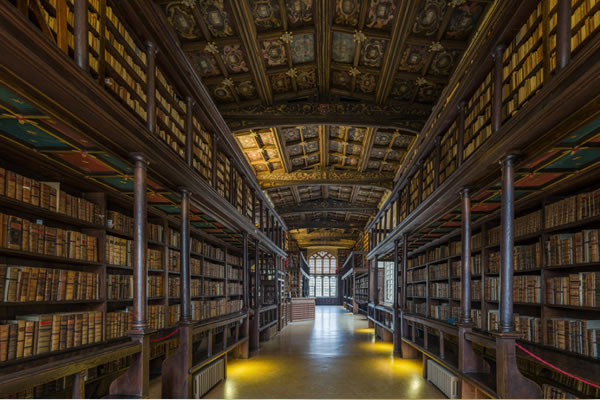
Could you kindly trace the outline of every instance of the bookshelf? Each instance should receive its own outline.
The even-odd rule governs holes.
[[[492,132],[491,119],[493,90],[491,70],[477,89],[466,103],[465,118],[463,159],[465,160],[491,136]],[[444,149],[441,153],[444,154]],[[447,173],[452,173],[452,170]]]
[[[457,161],[458,151],[458,137],[457,139],[458,132],[456,128],[456,122],[453,122],[446,132],[442,135],[440,152],[441,156],[440,158],[439,181],[440,184],[444,182],[456,169],[458,165]]]
[[[156,126],[155,131],[162,141],[165,143],[182,158],[185,158],[186,139],[185,128],[185,116],[187,112],[187,105],[183,98],[169,81],[167,77],[158,66],[155,71],[156,87],[155,95],[156,109]]]
[[[205,129],[203,127],[195,116],[192,118],[193,128],[193,159],[192,163],[194,167],[206,181],[210,183],[212,179],[212,135]]]

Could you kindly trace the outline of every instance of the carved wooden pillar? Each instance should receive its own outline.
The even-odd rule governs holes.
[[[74,28],[74,58],[77,65],[88,74],[89,72],[89,55],[88,28],[88,0],[79,0],[74,2]]]
[[[373,304],[378,306],[379,302],[379,298],[378,293],[379,289],[378,272],[379,267],[378,266],[378,256],[376,256],[373,262],[374,269],[373,270],[373,283],[374,293]]]
[[[462,228],[461,232],[462,236],[461,265],[461,314],[460,323],[463,325],[472,325],[471,310],[471,247],[470,243],[471,239],[471,221],[470,198],[470,192],[469,188],[464,188],[460,193],[462,201]]]
[[[393,341],[394,355],[402,358],[401,339],[401,334],[399,305],[398,286],[399,260],[399,240],[394,241],[394,255],[393,288],[393,329],[394,327],[393,336]]]
[[[505,49],[505,45],[497,45],[492,56],[494,61],[493,78],[493,84],[492,113],[492,129],[494,133],[498,131],[502,124],[502,120],[503,108],[502,104],[503,82],[503,53]]]
[[[190,168],[193,164],[193,110],[194,102],[191,96],[186,96],[186,106],[187,110],[185,123],[186,141],[186,161]]]
[[[157,49],[152,41],[145,41],[146,51],[146,59],[147,57],[146,72],[147,79],[146,86],[146,95],[147,99],[146,104],[146,111],[147,115],[146,126],[149,132],[155,133],[156,125],[156,107],[155,103],[156,89],[156,59]]]
[[[254,282],[253,292],[254,304],[254,310],[253,319],[251,320],[250,343],[250,351],[255,351],[259,350],[259,339],[260,335],[259,326],[259,318],[260,306],[261,306],[259,298],[260,284],[260,274],[259,259],[260,257],[259,252],[260,242],[256,240],[255,249],[255,259]]]
[[[181,189],[181,240],[180,244],[181,260],[181,277],[180,281],[181,305],[180,319],[178,323],[179,335],[179,344],[177,350],[162,362],[162,382],[161,389],[163,398],[192,398],[192,375],[188,372],[193,365],[192,349],[193,343],[193,336],[191,304],[191,280],[190,257],[190,192],[186,189]]]
[[[143,154],[135,153],[131,155],[134,162],[134,205],[133,214],[134,218],[133,245],[133,270],[134,292],[132,320],[128,334],[133,341],[141,342],[142,348],[141,352],[133,355],[130,366],[125,374],[113,381],[110,386],[111,395],[147,397],[149,390],[149,370],[150,348],[149,338],[150,330],[148,325],[147,312],[147,265],[146,261],[147,251],[147,228],[146,169],[148,163]]]
[[[496,382],[498,395],[503,398],[534,398],[541,397],[542,393],[538,385],[521,375],[517,365],[515,343],[520,336],[513,328],[513,255],[514,233],[514,167],[516,156],[508,155],[501,160],[502,170],[502,197],[501,220],[500,265],[500,294],[499,331],[494,333],[496,337]]]
[[[570,0],[558,0],[557,17],[556,54],[557,71],[560,71],[568,65],[571,57],[571,17],[572,13]]]

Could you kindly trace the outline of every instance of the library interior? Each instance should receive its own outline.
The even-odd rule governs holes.
[[[0,398],[317,398],[600,398],[600,0],[0,0]]]

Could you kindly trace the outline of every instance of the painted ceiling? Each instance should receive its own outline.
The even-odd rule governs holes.
[[[317,169],[344,171],[353,183],[338,186],[312,180],[306,185],[291,185],[265,188],[276,207],[318,199],[377,205],[385,195],[415,135],[421,130],[463,55],[492,1],[485,0],[154,0],[179,39],[183,50],[230,127],[259,180],[269,176],[285,181],[288,174]],[[370,215],[339,212],[339,206],[333,214],[311,215],[311,222],[337,220],[339,213],[343,220],[361,223]],[[357,181],[352,173],[368,176],[378,174],[389,181],[383,185]],[[308,211],[295,216],[306,222]],[[289,215],[285,220],[293,226],[296,220]]]

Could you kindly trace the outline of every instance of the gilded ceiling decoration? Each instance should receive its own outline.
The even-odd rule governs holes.
[[[229,125],[247,159],[276,206],[286,207],[316,200],[337,200],[375,207],[384,198],[416,134],[420,132],[460,60],[492,0],[155,0],[180,40],[181,46]],[[309,225],[308,230],[321,223],[352,231],[354,225],[368,221],[370,214],[351,211],[335,211],[284,217],[293,226]]]

